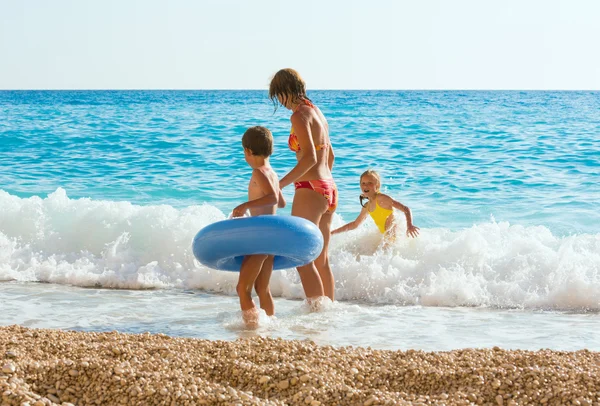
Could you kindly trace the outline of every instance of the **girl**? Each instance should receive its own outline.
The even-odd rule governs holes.
[[[304,81],[296,71],[288,68],[277,71],[270,83],[269,96],[275,105],[280,105],[291,111],[291,128],[288,144],[290,151],[296,155],[297,163],[279,182],[281,188],[293,184],[295,188],[291,214],[307,219],[319,227],[323,235],[324,243],[322,252],[315,261],[297,268],[307,300],[311,303],[325,295],[334,301],[334,280],[328,260],[328,246],[330,238],[330,228],[332,217],[337,205],[337,189],[331,173],[334,161],[334,154],[329,135],[329,127],[325,117],[318,107],[313,104],[306,94],[306,87]]]
[[[396,234],[397,225],[394,221],[394,213],[393,209],[397,209],[403,212],[406,216],[407,230],[406,235],[412,237],[417,237],[419,228],[412,224],[412,217],[410,209],[389,196],[379,192],[381,185],[380,176],[375,170],[368,170],[360,176],[360,182],[362,193],[360,198],[362,209],[359,215],[354,221],[335,230],[330,234],[336,234],[355,229],[366,219],[367,215],[371,216],[380,231],[384,236],[386,243],[394,241]],[[363,202],[366,198],[367,202]]]

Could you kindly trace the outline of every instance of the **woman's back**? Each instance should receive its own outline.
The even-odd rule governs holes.
[[[299,114],[302,120],[306,122],[308,125],[316,151],[316,157],[317,161],[315,165],[306,172],[299,180],[305,180],[326,179],[332,177],[330,169],[329,160],[331,153],[331,143],[329,135],[329,129],[327,121],[325,117],[318,107],[313,105],[300,105],[294,114]],[[298,160],[301,158],[303,151],[298,151],[297,156]]]

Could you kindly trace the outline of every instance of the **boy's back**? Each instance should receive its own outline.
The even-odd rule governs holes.
[[[248,187],[248,200],[250,201],[262,198],[266,195],[265,190],[271,189],[275,192],[276,196],[280,196],[279,181],[278,176],[270,166],[267,164],[261,167],[253,169],[252,175]],[[265,215],[268,214],[272,215],[276,213],[277,204],[270,206],[265,206],[249,209],[251,216]],[[264,185],[265,181],[269,184],[265,189]]]
[[[247,130],[242,139],[242,144],[244,148],[244,157],[246,161],[253,170],[252,174],[248,187],[248,201],[234,208],[232,215],[234,217],[242,217],[248,210],[252,216],[264,215],[268,214],[273,215],[276,211],[276,207],[285,207],[285,201],[279,187],[279,181],[277,175],[270,166],[269,159],[272,152],[272,135],[268,129],[257,126]]]

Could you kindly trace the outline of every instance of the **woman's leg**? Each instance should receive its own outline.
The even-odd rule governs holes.
[[[254,286],[259,299],[260,306],[265,312],[268,316],[272,316],[274,313],[274,304],[269,285],[271,274],[272,274],[274,257],[270,255],[264,262],[261,270],[255,282]]]
[[[323,214],[326,210],[328,204],[326,199],[320,194],[308,188],[300,188],[295,191],[291,214],[308,220],[319,226],[320,221]],[[324,291],[322,282],[314,262],[311,262],[301,267],[297,267],[307,300],[324,296]]]
[[[333,213],[327,212],[322,215],[319,225],[319,227],[323,235],[324,241],[323,249],[319,257],[315,260],[315,264],[321,279],[323,286],[325,295],[329,297],[333,302],[334,298],[335,282],[330,266],[328,256],[328,249],[331,233],[331,224],[333,216]]]

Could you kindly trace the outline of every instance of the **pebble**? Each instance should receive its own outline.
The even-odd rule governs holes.
[[[172,338],[162,334],[91,333],[27,328],[19,326],[0,326],[0,347],[6,356],[0,377],[0,404],[4,406],[97,405],[132,405],[261,404],[318,406],[325,405],[474,405],[518,406],[526,404],[600,406],[600,353],[585,350],[573,352],[544,350],[536,351],[491,349],[464,349],[444,352],[400,351],[375,350],[370,348],[318,346],[314,342],[277,339],[259,336],[231,341],[213,341],[188,338]]]
[[[16,370],[16,368],[14,364],[11,363],[7,363],[3,365],[2,372],[6,374],[11,374],[15,372]]]

